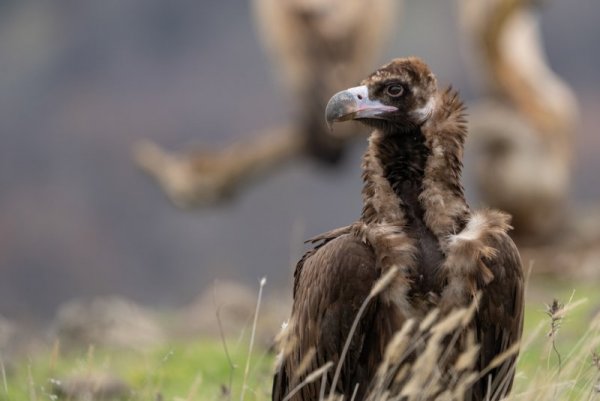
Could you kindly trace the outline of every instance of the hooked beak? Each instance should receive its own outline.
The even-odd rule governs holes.
[[[367,86],[362,86],[354,87],[337,93],[328,102],[325,113],[328,126],[331,127],[334,122],[344,121],[352,119],[375,118],[383,118],[382,115],[398,110],[397,107],[386,105],[376,100],[369,99]]]

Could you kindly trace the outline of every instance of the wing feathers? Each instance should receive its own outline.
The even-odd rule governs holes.
[[[442,311],[469,305],[476,293],[482,293],[472,324],[480,350],[477,368],[481,372],[493,362],[498,364],[487,370],[486,376],[480,379],[471,390],[469,399],[473,401],[485,400],[490,388],[496,397],[508,394],[512,385],[517,352],[498,363],[494,359],[503,353],[512,351],[521,338],[523,319],[523,276],[520,257],[516,247],[506,232],[510,228],[507,216],[498,212],[486,211],[474,214],[461,232],[445,239],[442,245],[445,255],[444,263],[440,271],[447,284],[439,299],[439,306]],[[294,302],[288,331],[292,346],[279,365],[273,385],[273,401],[281,401],[309,375],[329,362],[334,363],[328,372],[325,391],[329,391],[333,373],[357,312],[382,273],[376,252],[370,245],[346,227],[315,237],[314,242],[322,242],[305,254],[296,267],[294,289]],[[352,338],[347,356],[343,362],[340,379],[335,390],[350,399],[357,383],[361,383],[355,399],[363,399],[382,359],[388,342],[404,322],[402,311],[384,296],[378,296],[367,307]],[[312,382],[293,395],[291,401],[313,400],[318,399],[321,388],[321,379]],[[302,358],[314,349],[314,356],[308,363]]]
[[[376,263],[373,250],[351,234],[343,234],[337,238],[329,239],[305,255],[296,268],[294,304],[292,311],[290,335],[298,337],[297,346],[282,363],[276,375],[273,394],[274,401],[280,401],[311,372],[306,372],[297,379],[294,374],[301,362],[302,357],[310,348],[315,350],[315,361],[310,367],[316,369],[331,361],[334,365],[328,376],[328,386],[353,322],[359,309],[375,283],[382,273]],[[352,338],[349,349],[336,390],[350,399],[356,383],[368,383],[374,374],[385,345],[397,328],[389,312],[390,322],[380,318],[384,315],[379,309],[384,307],[376,298],[367,307]],[[320,380],[304,386],[291,400],[317,399],[320,388]],[[359,389],[359,395],[367,389]]]

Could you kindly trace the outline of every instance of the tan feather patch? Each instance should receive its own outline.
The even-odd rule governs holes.
[[[475,211],[468,220],[464,229],[458,233],[447,236],[442,245],[446,254],[446,259],[441,270],[448,276],[448,284],[442,296],[442,300],[457,300],[448,304],[461,303],[453,306],[465,306],[465,302],[469,302],[479,290],[478,283],[489,284],[495,279],[494,274],[485,263],[485,261],[496,256],[498,251],[491,244],[498,240],[500,236],[505,236],[510,228],[510,216],[499,211],[491,210]]]

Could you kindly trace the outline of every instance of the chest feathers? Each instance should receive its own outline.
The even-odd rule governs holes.
[[[493,247],[498,236],[505,235],[510,226],[508,215],[495,211],[482,211],[471,213],[465,201],[461,184],[462,154],[465,131],[462,105],[451,91],[444,93],[434,116],[424,125],[407,132],[383,132],[376,130],[369,139],[369,145],[363,160],[363,209],[361,219],[351,227],[352,232],[373,248],[383,275],[393,267],[399,271],[382,294],[382,300],[399,305],[399,310],[405,311],[405,318],[421,317],[434,306],[455,307],[468,305],[479,289],[494,280],[494,273],[484,262],[498,251]]]

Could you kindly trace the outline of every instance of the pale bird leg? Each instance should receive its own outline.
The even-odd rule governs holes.
[[[263,135],[248,141],[235,143],[221,150],[213,152],[205,151],[197,151],[186,155],[170,153],[151,141],[142,141],[134,146],[134,158],[137,165],[157,181],[173,203],[180,208],[189,208],[199,205],[216,203],[232,195],[245,183],[260,178],[268,172],[304,153],[304,139],[293,126],[284,126],[267,130]]]

